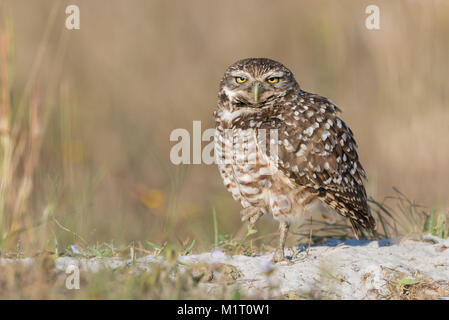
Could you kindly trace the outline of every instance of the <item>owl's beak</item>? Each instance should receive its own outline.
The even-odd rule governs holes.
[[[260,84],[259,82],[255,82],[252,87],[252,93],[254,100],[255,104],[256,103],[259,101],[260,95]]]

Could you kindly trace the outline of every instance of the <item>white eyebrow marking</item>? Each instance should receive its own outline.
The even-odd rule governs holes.
[[[280,78],[284,76],[284,73],[282,72],[269,72],[263,75],[264,78],[273,77],[278,77]]]
[[[236,72],[231,72],[231,76],[234,77],[243,77],[248,78],[252,76],[247,72],[243,71],[234,71]]]

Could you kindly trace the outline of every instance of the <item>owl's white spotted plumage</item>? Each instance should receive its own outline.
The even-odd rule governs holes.
[[[375,229],[375,222],[370,213],[363,181],[365,173],[358,157],[352,131],[337,114],[340,110],[328,99],[302,90],[296,81],[291,71],[278,62],[263,58],[251,58],[238,61],[227,69],[221,81],[217,108],[214,113],[216,124],[215,150],[221,176],[226,187],[235,199],[243,205],[242,218],[253,223],[263,214],[272,214],[280,223],[281,237],[279,247],[273,259],[278,260],[284,257],[284,245],[289,226],[292,221],[303,219],[310,215],[312,206],[317,202],[322,202],[349,219],[356,235],[359,228]]]

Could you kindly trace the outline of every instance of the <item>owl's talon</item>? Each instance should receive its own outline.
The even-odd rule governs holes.
[[[283,250],[277,249],[274,254],[272,259],[272,263],[277,263],[282,261],[286,259],[284,255],[284,254]]]
[[[292,262],[289,258],[285,257],[284,252],[284,251],[280,249],[277,249],[274,254],[271,261],[272,261],[273,264],[281,262],[288,262],[290,265]]]
[[[261,210],[255,207],[247,207],[249,208],[245,208],[240,211],[242,218],[241,217],[242,222],[249,221],[250,224],[255,224],[256,222],[263,214]]]

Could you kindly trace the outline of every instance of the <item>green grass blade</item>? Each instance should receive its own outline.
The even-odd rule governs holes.
[[[217,248],[219,243],[218,225],[215,208],[213,208],[213,217],[214,235],[214,247]]]

